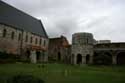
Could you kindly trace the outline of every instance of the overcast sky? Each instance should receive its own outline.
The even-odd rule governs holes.
[[[96,40],[107,39],[111,40],[114,42],[124,42],[125,40],[125,0],[2,0],[4,1],[25,12],[39,19],[41,19],[45,28],[47,33],[48,33],[49,37],[57,37],[61,35],[63,35],[67,37],[70,42],[73,33],[78,32],[88,32],[93,33],[94,37]]]

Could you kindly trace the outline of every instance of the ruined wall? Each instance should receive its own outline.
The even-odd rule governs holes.
[[[67,59],[66,57],[69,55],[69,47],[68,49],[69,44],[67,39],[65,38],[67,37],[62,36],[61,37],[55,38],[50,38],[49,43],[49,59],[50,61],[59,62],[64,62],[65,63]]]

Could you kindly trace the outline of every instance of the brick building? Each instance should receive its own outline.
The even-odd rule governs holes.
[[[69,63],[67,62],[69,59],[71,50],[70,52],[70,46],[68,40],[67,41],[66,37],[62,36],[60,37],[54,38],[50,38],[49,41],[49,60],[52,61],[58,62],[62,62]]]

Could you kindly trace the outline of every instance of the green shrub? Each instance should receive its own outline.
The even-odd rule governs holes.
[[[11,54],[9,54],[5,52],[0,52],[0,63],[13,63],[20,59],[21,58],[17,55]]]

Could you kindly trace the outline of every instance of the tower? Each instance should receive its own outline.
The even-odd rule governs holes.
[[[82,32],[84,33],[76,33],[72,35],[72,50],[71,55],[72,53],[71,58],[71,63],[74,64],[88,64],[92,63],[93,57],[93,45],[94,41],[93,36],[91,33]]]

